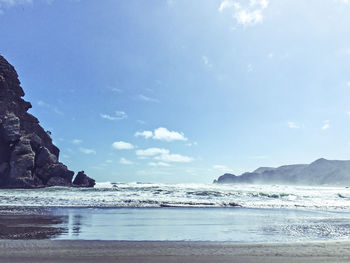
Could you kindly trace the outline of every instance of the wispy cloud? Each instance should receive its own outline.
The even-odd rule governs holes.
[[[120,159],[120,164],[127,165],[131,165],[134,163],[132,161],[128,160],[123,157],[121,158]]]
[[[114,87],[108,86],[107,88],[111,91],[117,93],[121,93],[124,91],[122,89]]]
[[[235,1],[231,0],[225,0],[221,2],[221,3],[218,9],[219,12],[223,12],[226,10],[230,10],[232,13],[232,15],[238,25],[247,26],[252,26],[263,22],[263,11],[267,8],[269,4],[269,0],[252,0],[244,2]]]
[[[130,143],[122,141],[116,141],[118,142],[114,142],[112,145],[113,148],[119,150],[130,150],[135,148],[134,145],[133,145]]]
[[[329,120],[325,120],[323,126],[320,128],[323,130],[328,130],[330,127],[330,121]]]
[[[148,165],[154,167],[169,167],[170,165],[170,164],[163,162],[149,162]]]
[[[166,162],[172,162],[185,163],[192,162],[193,160],[193,158],[186,156],[178,154],[164,154],[157,156],[153,159]]]
[[[155,140],[167,141],[168,142],[179,140],[182,141],[186,141],[188,140],[182,132],[170,131],[166,128],[162,127],[160,127],[152,131],[146,131],[136,132],[135,135],[137,137],[142,137],[147,138],[145,139],[151,138]]]
[[[219,12],[223,12],[225,9],[230,8],[234,6],[234,2],[230,0],[226,0],[222,1],[218,9]]]
[[[140,94],[138,97],[140,100],[148,102],[158,103],[161,102],[157,99],[153,98]]]
[[[299,129],[300,127],[300,125],[292,121],[288,121],[290,122],[287,122],[288,127],[292,129]]]
[[[169,150],[160,148],[147,148],[149,149],[141,150],[137,150],[136,153],[137,156],[143,158],[141,159],[148,158],[153,158],[158,161],[167,163],[172,162],[185,163],[192,162],[193,158],[186,156],[178,154],[171,154]]]
[[[73,142],[72,143],[77,145],[82,143],[83,141],[79,139],[75,139],[71,141]]]
[[[135,134],[135,137],[144,137],[146,139],[151,138],[153,136],[153,132],[151,131],[144,131],[140,132],[136,132]]]
[[[219,165],[213,165],[213,169],[217,170],[223,173],[232,173],[233,171],[233,170],[225,165],[221,165],[217,164]]]
[[[56,107],[49,104],[41,100],[40,99],[37,103],[37,105],[41,107],[50,109],[50,110],[59,115],[63,115],[63,112]]]
[[[96,151],[95,150],[81,147],[79,149],[82,153],[87,154],[96,154]]]
[[[102,114],[102,113],[100,114],[101,118],[114,121],[117,120],[122,120],[127,118],[127,114],[123,111],[116,111],[114,115]]]
[[[150,157],[161,154],[169,154],[170,151],[166,149],[160,148],[147,148],[149,149],[141,150],[136,150],[136,155],[142,157]]]

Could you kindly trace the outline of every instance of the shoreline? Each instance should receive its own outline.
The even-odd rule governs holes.
[[[212,242],[200,241],[196,242],[178,241],[114,241],[44,240],[0,240],[0,262],[4,263],[15,262],[51,262],[55,263],[68,262],[123,262],[127,263],[140,262],[166,262],[170,263],[175,262],[201,262],[205,263],[214,262],[260,263],[277,262],[306,262],[310,263],[335,261],[336,262],[350,262],[350,241],[327,241],[283,243],[246,243],[224,242]]]

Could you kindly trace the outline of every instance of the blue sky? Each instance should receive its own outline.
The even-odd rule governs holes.
[[[111,0],[0,0],[0,51],[17,69],[28,100],[34,105],[30,112],[39,118],[43,127],[52,132],[52,137],[61,150],[60,160],[76,171],[82,170],[99,181],[127,182],[134,181],[175,183],[199,182],[208,183],[225,172],[240,173],[253,170],[260,166],[276,166],[295,163],[308,163],[320,157],[331,159],[350,159],[350,1],[344,0],[293,0],[137,0],[119,1]]]

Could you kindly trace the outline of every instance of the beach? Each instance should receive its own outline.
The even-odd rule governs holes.
[[[221,262],[250,263],[297,262],[313,263],[328,262],[350,262],[350,242],[315,242],[293,243],[254,243],[210,242],[133,242],[107,241],[63,241],[41,240],[0,240],[0,262],[4,263],[21,262],[50,262],[54,263],[69,262],[126,262],[124,263],[149,262],[157,263],[164,262],[200,262],[204,263]]]
[[[14,193],[8,190],[1,190],[0,223],[0,263],[15,262],[58,262],[155,262],[204,262],[235,262],[239,263],[296,262],[350,262],[349,219],[350,221],[349,202],[346,198],[339,197],[338,193],[345,190],[339,188],[314,189],[306,198],[304,188],[274,188],[267,193],[261,193],[261,189],[241,188],[239,194],[232,196],[242,204],[250,202],[256,206],[229,206],[203,207],[203,202],[220,204],[219,198],[231,199],[230,188],[222,187],[193,189],[187,186],[180,186],[171,192],[168,186],[127,185],[126,191],[107,188],[86,190],[80,189],[57,188],[32,190],[18,190]],[[176,206],[170,207],[157,206],[166,196],[159,197],[158,192],[169,192]],[[143,207],[136,207],[134,202],[127,207],[120,207],[131,194],[137,198],[137,194],[141,195]],[[320,207],[318,190],[328,194],[333,200]],[[183,202],[180,196],[194,196],[190,202]],[[309,202],[315,206],[301,207],[296,204]],[[92,203],[92,195],[95,199],[94,206],[82,206]],[[153,194],[146,196],[147,191]],[[44,205],[45,199],[49,205]],[[180,195],[177,199],[173,195]],[[26,204],[19,207],[19,203]]]

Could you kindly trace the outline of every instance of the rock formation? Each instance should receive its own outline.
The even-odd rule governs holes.
[[[350,186],[350,161],[328,160],[321,158],[309,164],[305,164],[287,165],[276,168],[264,167],[259,168],[252,172],[248,172],[238,176],[228,173],[221,176],[216,180],[214,180],[214,183],[231,184],[229,183],[242,184],[282,184],[305,185],[335,185]]]
[[[74,172],[69,170],[65,165],[59,162],[59,149],[52,142],[49,132],[47,132],[40,126],[37,118],[26,111],[33,106],[22,98],[25,95],[15,70],[1,55],[0,57],[0,187],[5,188],[31,188],[49,186],[80,186],[89,187],[94,186],[95,181],[87,176],[82,172],[78,173],[79,177],[72,183]]]

